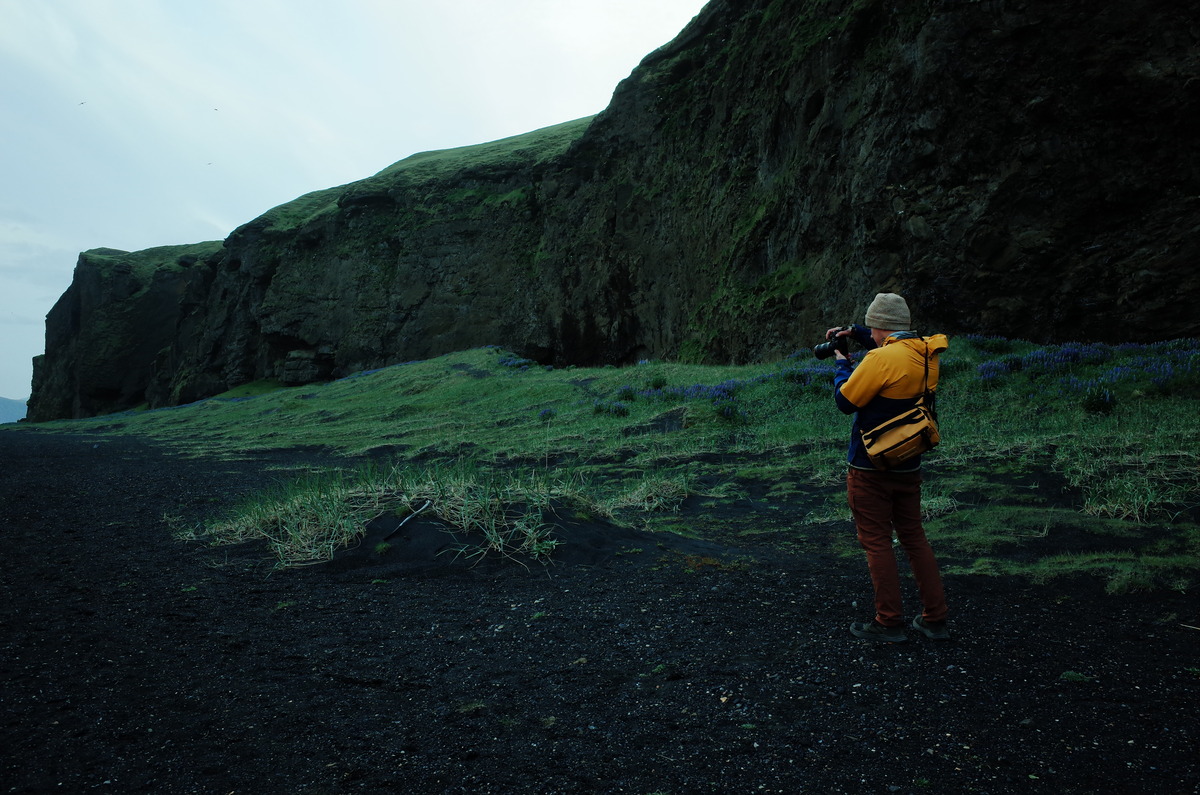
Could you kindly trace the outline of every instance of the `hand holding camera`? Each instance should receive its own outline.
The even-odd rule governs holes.
[[[848,356],[850,336],[852,329],[851,325],[829,329],[826,333],[826,342],[814,346],[813,353],[817,359],[824,360],[840,352],[842,356]]]

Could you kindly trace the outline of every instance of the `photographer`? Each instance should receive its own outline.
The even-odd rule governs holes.
[[[837,361],[833,388],[837,405],[842,412],[855,415],[848,453],[847,495],[861,545],[865,551],[875,594],[875,617],[868,623],[851,623],[850,632],[857,637],[882,642],[906,642],[899,572],[893,544],[893,533],[906,554],[917,583],[923,610],[911,625],[933,641],[949,639],[946,623],[947,610],[939,568],[921,521],[921,478],[919,457],[907,461],[902,467],[887,471],[876,468],[863,447],[862,433],[913,408],[926,389],[936,390],[938,375],[937,355],[947,348],[947,338],[940,334],[924,338],[910,331],[910,311],[903,297],[892,293],[879,293],[866,310],[866,325],[831,329],[826,334]],[[858,368],[853,367],[844,338],[853,339],[868,350]]]

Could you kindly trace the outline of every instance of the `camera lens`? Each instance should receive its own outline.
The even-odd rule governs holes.
[[[813,353],[816,358],[822,360],[829,358],[839,351],[844,355],[848,355],[849,351],[849,343],[850,337],[846,336],[837,336],[836,334],[830,339],[813,347]],[[841,328],[839,331],[846,330]]]
[[[823,360],[833,356],[838,347],[838,341],[832,340],[814,346],[813,351],[814,356],[819,360]]]

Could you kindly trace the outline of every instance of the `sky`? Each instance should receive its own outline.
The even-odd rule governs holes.
[[[24,400],[31,394],[32,358],[44,351],[45,315],[68,287],[79,252],[102,247],[129,250],[223,239],[238,226],[302,194],[363,179],[414,153],[488,142],[597,113],[607,106],[615,88],[647,54],[672,40],[705,4],[703,0],[27,0],[0,0],[0,339],[0,397]]]

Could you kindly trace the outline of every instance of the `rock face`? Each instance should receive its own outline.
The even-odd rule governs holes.
[[[306,195],[238,228],[223,242],[126,254],[103,249],[81,254],[74,282],[47,318],[47,350],[36,362],[30,419],[85,416],[145,403],[157,406],[188,402],[261,377],[300,384],[482,344],[499,344],[548,364],[624,363],[651,357],[740,362],[778,357],[812,344],[827,326],[858,319],[875,291],[901,291],[923,329],[1011,336],[1035,340],[1145,341],[1197,334],[1200,293],[1200,148],[1195,145],[1200,107],[1200,20],[1183,0],[1019,2],[1012,0],[713,0],[674,41],[646,57],[600,115],[485,145],[416,155],[355,184]]]
[[[208,261],[219,256],[223,244],[214,242],[188,246],[163,247],[132,253],[110,249],[96,249],[80,254],[72,283],[47,316],[46,354],[34,359],[33,394],[29,402],[28,417],[32,421],[100,415],[144,403],[156,360],[174,344],[181,315],[187,311],[186,287],[211,270]]]

